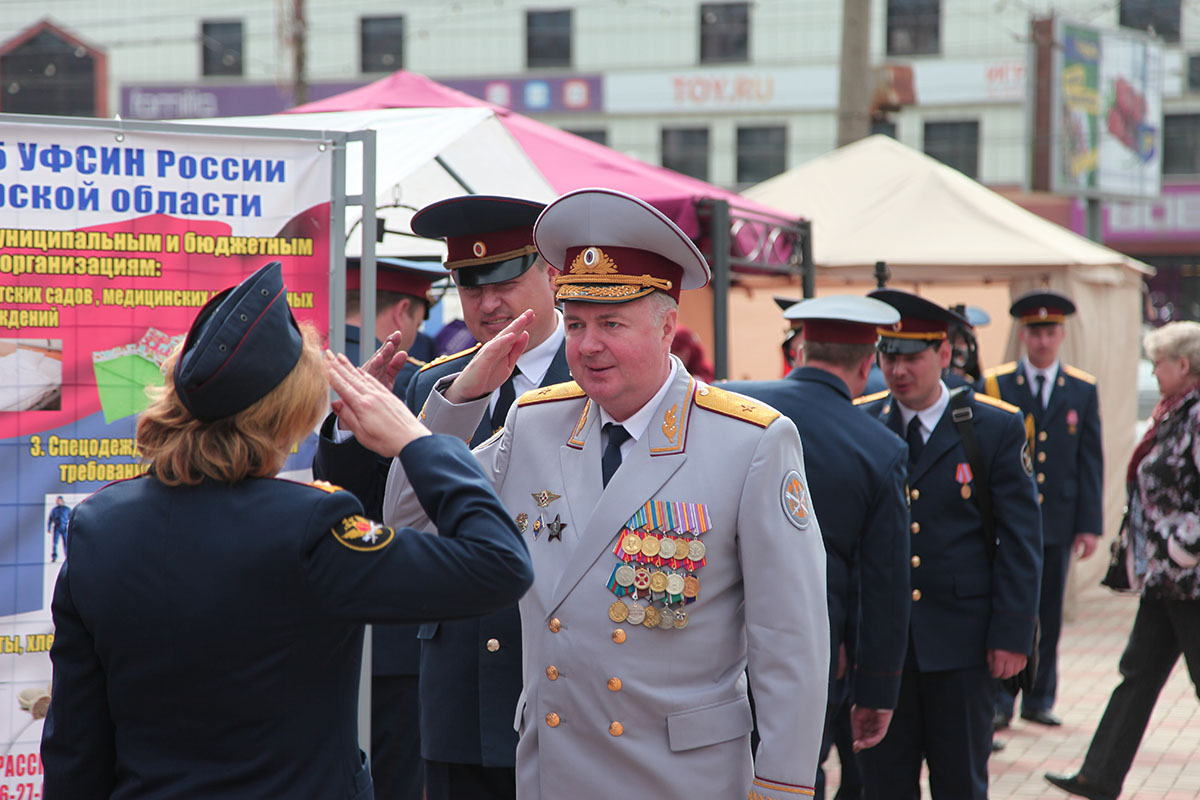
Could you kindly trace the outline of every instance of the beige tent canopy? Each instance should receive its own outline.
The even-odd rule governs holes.
[[[992,298],[985,305],[995,325],[1006,326],[1008,299],[1032,288],[1044,287],[1065,293],[1076,301],[1078,313],[1070,318],[1062,358],[1099,377],[1106,462],[1106,532],[1115,533],[1124,499],[1124,466],[1132,448],[1136,415],[1136,374],[1141,328],[1142,275],[1152,272],[1148,266],[1069,231],[1026,210],[957,171],[886,136],[876,135],[839,149],[746,190],[746,197],[812,221],[818,293],[857,292],[872,288],[875,261],[886,261],[895,286],[914,289],[942,303],[953,302],[976,287],[993,287],[975,296]],[[1014,332],[1004,338],[1005,358],[989,352],[989,364],[1017,357],[1018,349]],[[1105,559],[1102,553],[1084,571],[1088,580]]]

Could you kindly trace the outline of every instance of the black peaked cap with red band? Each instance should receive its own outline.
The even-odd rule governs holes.
[[[412,231],[422,237],[445,240],[448,250],[445,267],[453,272],[456,284],[465,287],[475,287],[503,282],[518,277],[526,272],[536,259],[537,253],[533,243],[533,226],[546,204],[530,200],[500,196],[468,195],[438,201],[418,211],[411,220]]]
[[[915,294],[893,289],[878,289],[869,293],[868,297],[883,301],[897,310],[901,317],[898,327],[881,327],[879,331],[880,337],[877,347],[880,352],[886,354],[909,354],[916,353],[947,339],[949,327],[953,324],[969,326],[967,319],[953,311]]]

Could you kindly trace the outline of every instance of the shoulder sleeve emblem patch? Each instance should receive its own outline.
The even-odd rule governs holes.
[[[331,531],[337,541],[349,549],[364,552],[371,552],[380,550],[392,542],[395,536],[394,530],[374,522],[360,515],[354,515],[342,519]]]
[[[808,528],[812,516],[810,500],[799,472],[793,469],[785,475],[781,487],[781,504],[786,516],[793,525],[799,529],[804,530]]]
[[[1021,452],[1021,464],[1023,469],[1028,476],[1032,477],[1033,473],[1033,463],[1031,455],[1029,443],[1027,439],[1023,444]]]

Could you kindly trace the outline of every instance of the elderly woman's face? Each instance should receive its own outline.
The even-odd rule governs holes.
[[[1188,360],[1182,357],[1176,356],[1160,355],[1153,363],[1153,373],[1158,382],[1161,396],[1168,397],[1177,394],[1192,382]]]

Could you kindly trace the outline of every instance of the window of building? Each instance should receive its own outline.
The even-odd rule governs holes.
[[[592,129],[580,130],[579,129],[566,131],[575,135],[589,140],[602,145],[607,145],[607,131],[604,129]]]
[[[569,10],[543,11],[526,11],[526,60],[528,68],[561,67],[570,67],[572,54],[571,18],[573,13]]]
[[[1200,55],[1190,55],[1188,61],[1188,75],[1187,84],[1189,90],[1200,91]]]
[[[243,25],[241,21],[201,22],[202,56],[202,74],[206,76],[239,76],[243,74]]]
[[[360,70],[365,73],[376,72],[390,72],[403,68],[404,17],[400,16],[373,16],[360,18]]]
[[[749,61],[749,3],[739,2],[737,3],[705,3],[700,5],[700,64],[717,63],[744,62]]]
[[[1180,42],[1181,13],[1181,0],[1120,0],[1119,25],[1142,30],[1151,31],[1170,44]]]
[[[940,0],[887,0],[887,55],[910,55],[935,54],[940,52]]]
[[[709,144],[709,133],[707,128],[663,128],[662,133],[661,149],[663,166],[701,180],[708,180]]]
[[[782,126],[766,126],[762,127],[738,127],[737,132],[737,182],[741,185],[753,185],[778,175],[786,169],[786,128]]]
[[[1200,113],[1164,115],[1162,171],[1164,175],[1200,175]]]
[[[958,122],[927,122],[924,126],[924,152],[934,158],[974,179],[978,174],[979,144],[979,123],[975,121],[962,121]]]
[[[50,23],[44,21],[21,42],[13,44],[0,58],[0,72],[4,78],[4,90],[0,95],[0,110],[12,113],[93,116],[98,113],[97,100],[103,93],[97,82],[97,56],[95,51],[70,39]]]

